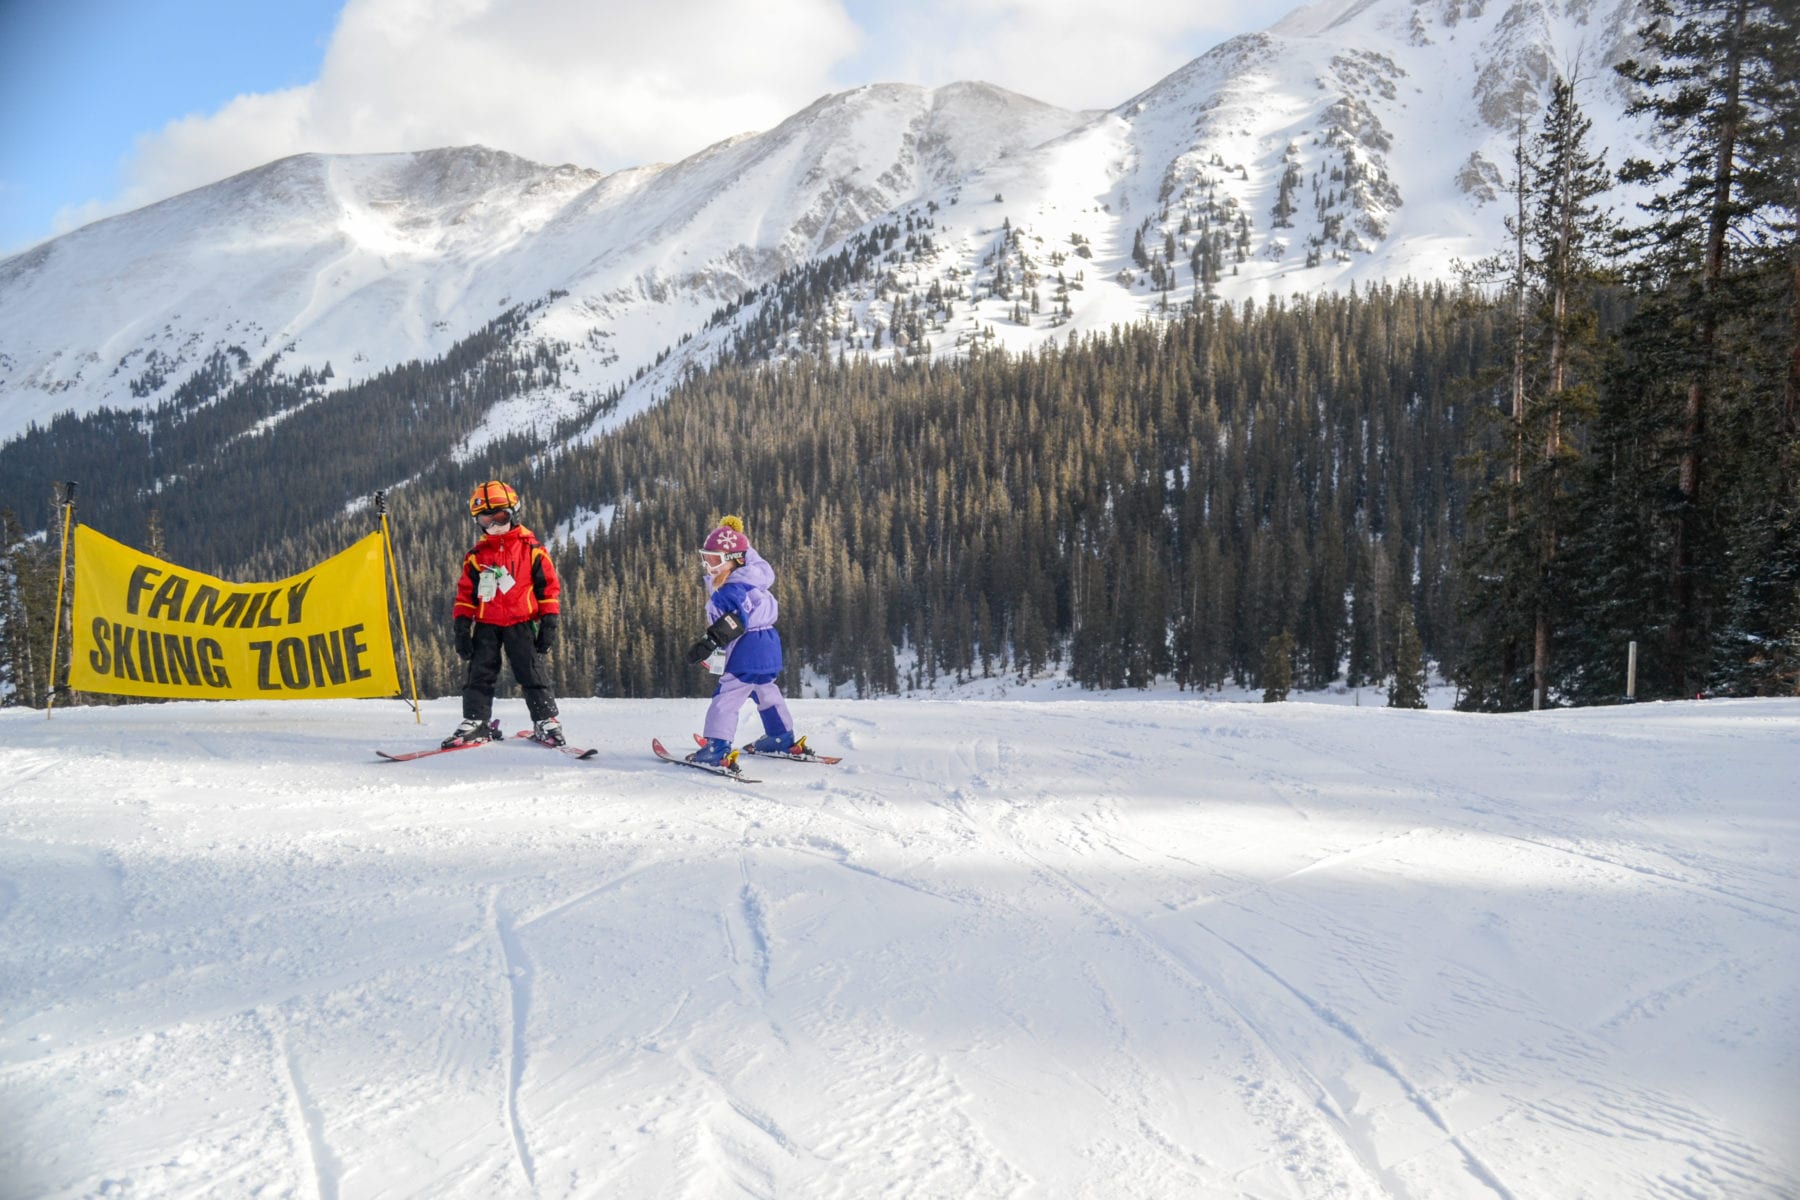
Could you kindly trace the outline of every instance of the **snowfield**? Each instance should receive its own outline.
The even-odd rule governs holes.
[[[456,702],[371,702],[195,704],[0,712],[0,1193],[8,1197],[1504,1197],[1779,1197],[1800,1194],[1793,1114],[1800,1110],[1800,701],[1702,702],[1494,717],[1329,705],[1103,697],[1052,701],[796,700],[795,717],[838,767],[749,761],[755,787],[656,762],[649,739],[684,745],[704,702],[565,701],[571,740],[600,748],[588,763],[515,742],[394,765],[373,753],[429,745],[456,721]],[[523,704],[502,698],[502,721],[523,728]]]

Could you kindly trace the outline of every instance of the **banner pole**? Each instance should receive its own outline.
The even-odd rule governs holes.
[[[59,564],[57,596],[53,617],[53,629],[52,650],[46,696],[46,719],[50,718],[53,709],[65,582],[67,571],[70,526],[74,504],[74,497],[77,485],[75,481],[67,481],[64,485],[65,490],[63,500],[64,516],[61,554]]]
[[[412,655],[397,570],[397,560],[390,537],[384,491],[377,491],[375,495],[375,505],[380,516],[382,535],[390,569],[403,644],[408,668],[408,675],[416,723],[422,724],[422,714],[419,703]]]

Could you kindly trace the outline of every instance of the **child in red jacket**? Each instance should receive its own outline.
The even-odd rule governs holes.
[[[551,558],[531,532],[515,522],[519,496],[511,486],[496,480],[479,484],[470,495],[469,510],[483,534],[464,559],[453,610],[456,654],[468,663],[462,695],[464,720],[442,744],[447,747],[495,737],[490,721],[503,652],[526,700],[536,739],[557,746],[565,745],[546,656],[556,641],[560,586]]]

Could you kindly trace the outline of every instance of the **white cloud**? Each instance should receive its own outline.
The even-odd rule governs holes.
[[[109,211],[137,206],[297,152],[381,152],[480,143],[542,161],[611,169],[684,156],[733,133],[769,127],[836,87],[831,67],[858,48],[859,33],[835,0],[766,0],[750,6],[730,0],[667,0],[656,6],[620,0],[349,0],[314,83],[280,92],[240,96],[214,113],[184,117],[140,138],[126,169],[129,189]],[[58,221],[94,218],[95,205],[67,210]]]
[[[168,123],[162,130],[139,137],[128,171],[135,191],[166,196],[299,151],[323,147],[308,144],[309,140],[321,137],[314,124],[313,111],[317,96],[316,85],[269,93],[238,96],[216,114],[188,116]]]
[[[385,152],[479,143],[548,163],[571,162],[604,170],[679,159],[731,134],[770,128],[823,94],[877,79],[932,85],[967,79],[986,80],[1064,107],[1103,107],[1120,102],[1238,29],[1266,27],[1285,6],[1258,0],[1202,8],[1187,0],[1143,0],[1128,7],[1085,0],[928,0],[905,6],[854,0],[861,26],[838,0],[666,0],[654,6],[637,0],[348,0],[329,44],[318,80],[286,91],[239,96],[214,113],[185,116],[141,137],[126,166],[127,190],[113,201],[66,208],[56,219],[59,230],[178,193],[297,152]]]

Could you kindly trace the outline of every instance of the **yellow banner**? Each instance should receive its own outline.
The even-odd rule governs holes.
[[[161,561],[78,525],[75,532],[74,644],[69,686],[78,691],[139,696],[216,699],[296,699],[393,696],[399,692],[390,633],[382,537],[378,532],[302,574],[270,584],[233,584]]]

